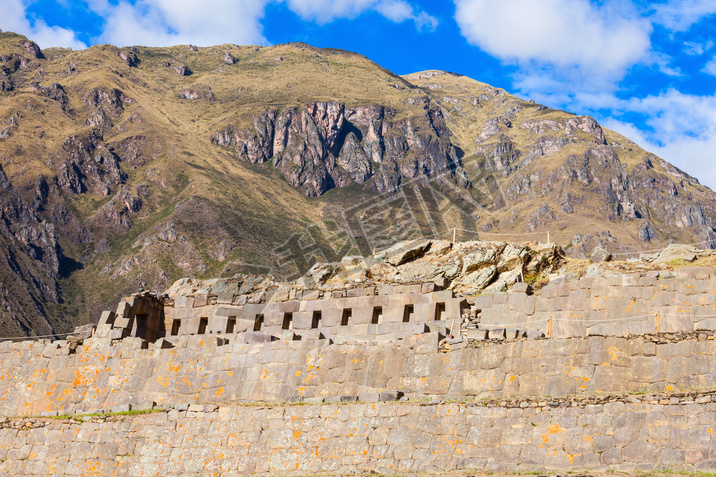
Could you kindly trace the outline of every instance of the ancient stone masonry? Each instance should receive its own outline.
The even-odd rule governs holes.
[[[467,307],[467,301],[461,297],[456,297],[452,291],[439,291],[435,283],[395,286],[385,285],[364,287],[328,292],[317,290],[291,290],[290,295],[294,299],[283,300],[275,295],[267,300],[264,295],[258,303],[247,303],[247,296],[224,293],[214,296],[203,294],[191,296],[180,296],[166,302],[164,326],[167,337],[191,335],[256,332],[250,339],[260,340],[262,335],[269,341],[280,338],[285,330],[300,334],[314,329],[323,336],[338,339],[358,339],[387,341],[428,331],[430,324],[434,327],[460,323],[462,313]]]
[[[143,291],[122,300],[114,312],[104,312],[97,325],[83,326],[64,341],[0,342],[0,413],[7,418],[0,426],[0,470],[15,475],[75,474],[160,475],[187,473],[221,475],[364,471],[396,472],[441,471],[470,468],[486,471],[565,469],[716,469],[714,448],[716,360],[716,269],[694,267],[636,273],[592,272],[594,279],[556,273],[537,291],[522,281],[500,288],[476,296],[467,291],[470,280],[447,282],[442,275],[421,283],[335,282],[328,279],[281,284],[264,277],[179,281],[162,296]],[[385,256],[391,268],[382,276],[407,276],[417,257],[430,247],[422,243]],[[474,263],[533,263],[473,253],[460,259],[464,278],[476,273]],[[123,417],[106,413],[145,410],[152,414]],[[336,276],[363,276],[351,268],[338,271]],[[492,277],[517,276],[508,266]],[[433,269],[449,269],[452,265],[434,262]],[[92,413],[103,417],[80,417]]]
[[[150,293],[138,293],[126,298],[119,303],[116,312],[106,311],[101,315],[98,325],[99,332],[98,337],[104,337],[112,339],[121,339],[127,337],[139,337],[148,342],[154,342],[159,336],[164,334],[162,301],[155,295]]]
[[[554,279],[537,294],[532,294],[528,287],[513,289],[511,294],[485,295],[469,300],[480,314],[480,326],[486,328],[516,328],[534,330],[549,333],[554,337],[639,334],[657,332],[685,332],[716,329],[716,271],[712,268],[685,268],[670,272],[652,272],[576,280]]]
[[[120,476],[189,475],[313,475],[317,473],[376,472],[386,473],[419,472],[431,473],[467,469],[492,472],[527,471],[538,469],[611,469],[630,472],[663,468],[713,471],[713,416],[716,406],[709,395],[665,404],[646,396],[628,401],[571,406],[571,402],[527,402],[515,408],[471,403],[363,403],[304,406],[228,406],[202,405],[139,416],[101,418],[6,420],[0,429],[0,472],[7,475],[115,475]]]

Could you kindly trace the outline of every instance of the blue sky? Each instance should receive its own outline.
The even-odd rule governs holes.
[[[296,41],[359,52],[396,73],[404,74],[427,69],[440,69],[460,73],[555,108],[593,116],[605,126],[618,131],[716,189],[716,0],[663,0],[655,3],[639,0],[269,0],[27,0],[0,0],[0,29],[23,33],[43,46],[68,46],[80,48],[99,43],[154,46],[191,43],[203,46],[225,43],[268,45]]]

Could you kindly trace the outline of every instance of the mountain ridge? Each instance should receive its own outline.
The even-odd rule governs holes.
[[[41,334],[68,331],[75,325],[96,320],[98,312],[124,294],[143,288],[161,290],[183,275],[206,278],[250,271],[297,279],[316,262],[337,261],[345,255],[373,253],[400,240],[464,230],[457,238],[497,237],[496,233],[517,241],[546,232],[573,257],[584,258],[598,245],[617,253],[662,247],[672,242],[705,242],[705,247],[715,247],[716,195],[697,180],[590,118],[554,110],[461,75],[431,70],[398,76],[359,54],[296,43],[268,47],[228,45],[200,48],[183,45],[166,48],[95,46],[80,51],[41,49],[20,34],[0,33],[0,163],[9,183],[2,196],[15,205],[5,211],[1,273],[7,283],[37,283],[40,291],[22,299],[2,298],[1,334]],[[10,230],[19,223],[26,231],[52,227],[55,244],[46,231],[44,249],[56,248],[58,266],[49,266],[32,253],[32,243]],[[25,210],[22,220],[8,210]]]

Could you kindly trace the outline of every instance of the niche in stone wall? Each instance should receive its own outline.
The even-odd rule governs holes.
[[[264,321],[264,315],[262,314],[257,314],[254,321],[254,326],[253,331],[261,331]]]
[[[414,320],[414,305],[410,304],[411,305],[405,305],[404,309],[403,318],[403,322],[410,322]]]
[[[313,313],[311,327],[313,329],[319,328],[321,321],[321,311],[314,311]]]
[[[205,334],[208,323],[208,317],[201,317],[200,320],[198,330],[198,334]]]
[[[437,321],[444,320],[446,316],[446,307],[445,303],[436,303],[435,312],[435,318],[433,318]]]
[[[236,323],[236,317],[234,316],[230,316],[227,321],[226,332],[228,334],[234,333],[234,331]]]
[[[348,308],[343,310],[341,321],[341,326],[347,326],[349,323],[352,317],[352,309]]]
[[[282,325],[282,329],[285,330],[291,330],[293,326],[293,318],[292,313],[284,313],[284,315]]]
[[[373,312],[371,323],[374,324],[379,324],[382,320],[383,315],[383,311],[381,306],[378,306],[374,307]]]
[[[175,319],[172,321],[171,334],[173,336],[175,336],[179,334],[179,333],[181,322],[179,319]]]

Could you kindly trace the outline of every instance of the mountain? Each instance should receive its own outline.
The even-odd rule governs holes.
[[[594,119],[551,109],[457,74],[434,70],[399,76],[354,53],[297,43],[269,47],[226,45],[203,48],[188,45],[163,48],[96,46],[80,51],[53,48],[42,51],[24,36],[0,32],[0,231],[0,333],[7,335],[40,335],[70,331],[74,325],[97,320],[98,312],[128,293],[142,288],[162,290],[182,276],[209,278],[244,273],[269,273],[281,279],[298,279],[317,261],[330,262],[351,255],[367,255],[405,239],[427,237],[557,242],[571,257],[584,258],[599,244],[614,253],[661,248],[672,242],[701,243],[703,248],[715,247],[716,195],[698,181],[624,137],[601,127]]]

